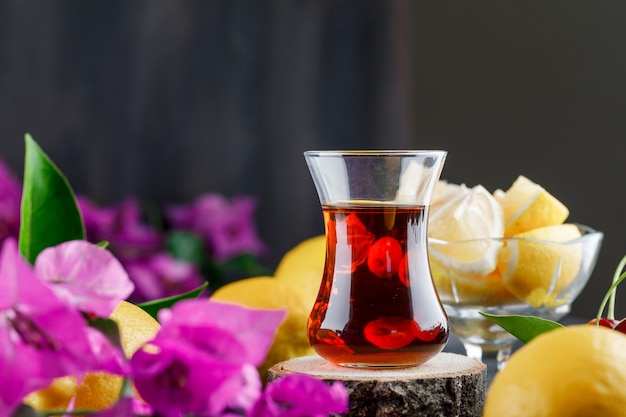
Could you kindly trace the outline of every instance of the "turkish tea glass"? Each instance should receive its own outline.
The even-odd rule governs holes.
[[[446,155],[446,151],[309,151],[304,154],[322,206],[326,238],[326,259],[319,292],[308,321],[308,336],[311,346],[320,356],[337,365],[364,368],[393,368],[417,366],[429,360],[444,349],[449,333],[448,320],[434,285],[429,266],[427,235],[428,212],[433,188],[441,173]]]

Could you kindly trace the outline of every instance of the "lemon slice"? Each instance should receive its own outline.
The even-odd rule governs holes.
[[[492,195],[480,184],[467,191],[447,203],[434,213],[429,220],[429,248],[431,256],[443,265],[463,273],[482,274],[488,274],[496,268],[498,251],[503,244],[496,239],[488,239],[502,237],[503,233],[503,214],[500,206]],[[451,242],[465,242],[461,245]]]
[[[508,237],[533,229],[546,226],[561,224],[567,219],[569,212],[566,206],[548,192],[542,187],[523,176],[519,176],[506,192],[498,191],[494,192],[494,196],[501,206],[504,214],[504,218],[505,226],[504,235]]]
[[[535,307],[560,305],[568,300],[561,298],[561,293],[577,276],[581,266],[582,258],[582,243],[574,241],[582,235],[580,230],[575,224],[563,224],[539,228],[515,235],[515,239],[508,240],[507,245],[500,250],[498,268],[501,272],[504,285],[513,295]]]

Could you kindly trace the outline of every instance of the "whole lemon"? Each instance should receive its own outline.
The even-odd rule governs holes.
[[[576,325],[550,331],[535,338],[512,355],[505,368],[496,375],[487,395],[484,411],[484,417],[595,417],[626,416],[626,335],[608,328],[589,325]]]
[[[75,377],[69,376],[55,379],[49,387],[35,392],[26,397],[25,403],[40,411],[65,410],[74,396],[74,410],[100,410],[108,408],[114,404],[118,397],[122,386],[123,380],[121,376],[100,372],[93,372],[85,375],[83,381],[77,385]],[[118,324],[121,342],[126,357],[131,357],[138,348],[156,335],[160,327],[159,323],[145,311],[136,305],[123,300],[109,317]]]
[[[285,254],[280,261],[274,274],[274,278],[289,283],[301,295],[303,302],[312,308],[315,302],[320,286],[325,265],[326,247],[326,235],[319,235],[308,239],[299,243]]]
[[[278,328],[276,336],[265,361],[258,369],[263,381],[267,379],[267,370],[274,364],[296,357],[310,355],[314,353],[308,342],[307,329],[307,322],[311,306],[303,300],[300,293],[287,283],[270,276],[263,276],[244,279],[230,283],[219,288],[212,296],[214,300],[239,304],[250,308],[263,309],[287,309],[287,316]]]

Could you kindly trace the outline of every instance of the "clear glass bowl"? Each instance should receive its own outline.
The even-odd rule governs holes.
[[[537,239],[521,238],[496,238],[451,242],[429,239],[429,259],[434,282],[449,319],[451,332],[460,339],[470,357],[481,360],[488,354],[496,357],[497,369],[504,368],[516,339],[501,328],[479,314],[479,312],[502,315],[518,314],[536,316],[553,320],[559,320],[570,312],[572,303],[580,293],[588,281],[595,266],[604,234],[585,225],[570,225],[580,230],[580,237],[562,243]],[[476,260],[471,257],[481,253],[482,259]],[[488,380],[496,370],[489,370]]]

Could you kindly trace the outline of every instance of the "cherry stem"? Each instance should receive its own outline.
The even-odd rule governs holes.
[[[620,262],[614,274],[612,284],[603,299],[599,310],[596,317],[596,325],[598,325],[607,302],[609,303],[607,311],[607,318],[612,320],[615,318],[614,315],[615,299],[617,286],[626,278],[626,272],[622,273],[622,271],[626,265],[626,256],[624,256]]]

